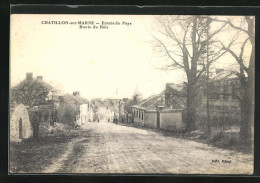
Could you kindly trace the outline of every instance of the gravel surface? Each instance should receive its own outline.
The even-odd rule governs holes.
[[[244,154],[239,152],[221,149],[193,141],[166,136],[153,131],[149,131],[132,127],[118,125],[106,122],[92,123],[94,122],[83,125],[80,130],[85,131],[89,131],[84,136],[74,140],[69,144],[67,149],[63,156],[53,162],[50,169],[46,168],[44,172],[55,173],[107,173],[152,174],[253,174],[253,155],[249,154]],[[226,160],[225,164],[222,160]],[[214,162],[212,160],[219,160]]]

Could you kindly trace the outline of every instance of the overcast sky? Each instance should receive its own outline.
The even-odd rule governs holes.
[[[89,99],[99,97],[115,97],[117,89],[118,90],[117,97],[131,97],[136,88],[143,93],[144,97],[159,93],[164,89],[167,82],[180,83],[185,79],[183,72],[179,71],[163,72],[154,67],[163,62],[164,58],[157,56],[149,42],[151,39],[151,28],[154,20],[154,16],[104,15],[11,15],[11,58],[10,63],[11,75],[11,86],[13,86],[25,78],[26,72],[32,72],[35,77],[39,75],[43,76],[43,80],[51,84],[66,93],[71,93],[74,91],[79,91],[81,95]],[[108,29],[79,29],[79,25],[64,25],[42,24],[41,21],[57,21],[94,21],[100,23],[103,21],[124,22],[129,22],[133,25],[110,25]]]

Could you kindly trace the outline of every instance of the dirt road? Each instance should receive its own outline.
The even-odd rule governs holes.
[[[253,159],[250,155],[239,153],[235,151],[224,150],[209,146],[205,144],[178,138],[164,136],[156,132],[149,131],[132,127],[118,125],[106,122],[88,123],[83,126],[81,130],[86,131],[86,135],[75,140],[69,144],[65,154],[51,165],[45,169],[45,173],[50,172],[55,173],[128,173],[173,174],[211,174],[215,173],[220,174],[247,174],[253,172]],[[223,159],[227,162],[222,162]],[[216,160],[215,163],[211,161]]]

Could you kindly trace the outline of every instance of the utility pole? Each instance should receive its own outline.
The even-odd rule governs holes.
[[[206,24],[207,34],[206,32],[207,36],[207,45],[206,43],[207,54],[206,63],[207,61],[206,68],[207,66],[206,71],[206,81],[207,83],[206,82],[207,99],[206,97],[207,103],[207,126],[208,124],[207,129],[208,127],[207,132],[209,136],[211,133],[210,115],[209,106],[209,38],[208,40],[209,36],[209,17],[207,16]]]

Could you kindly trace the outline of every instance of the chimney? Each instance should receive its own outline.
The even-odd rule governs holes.
[[[33,78],[33,73],[26,73],[26,80],[32,80]]]
[[[73,94],[75,96],[79,96],[79,91],[74,91]]]
[[[43,80],[43,76],[37,76],[38,81],[39,80]]]

